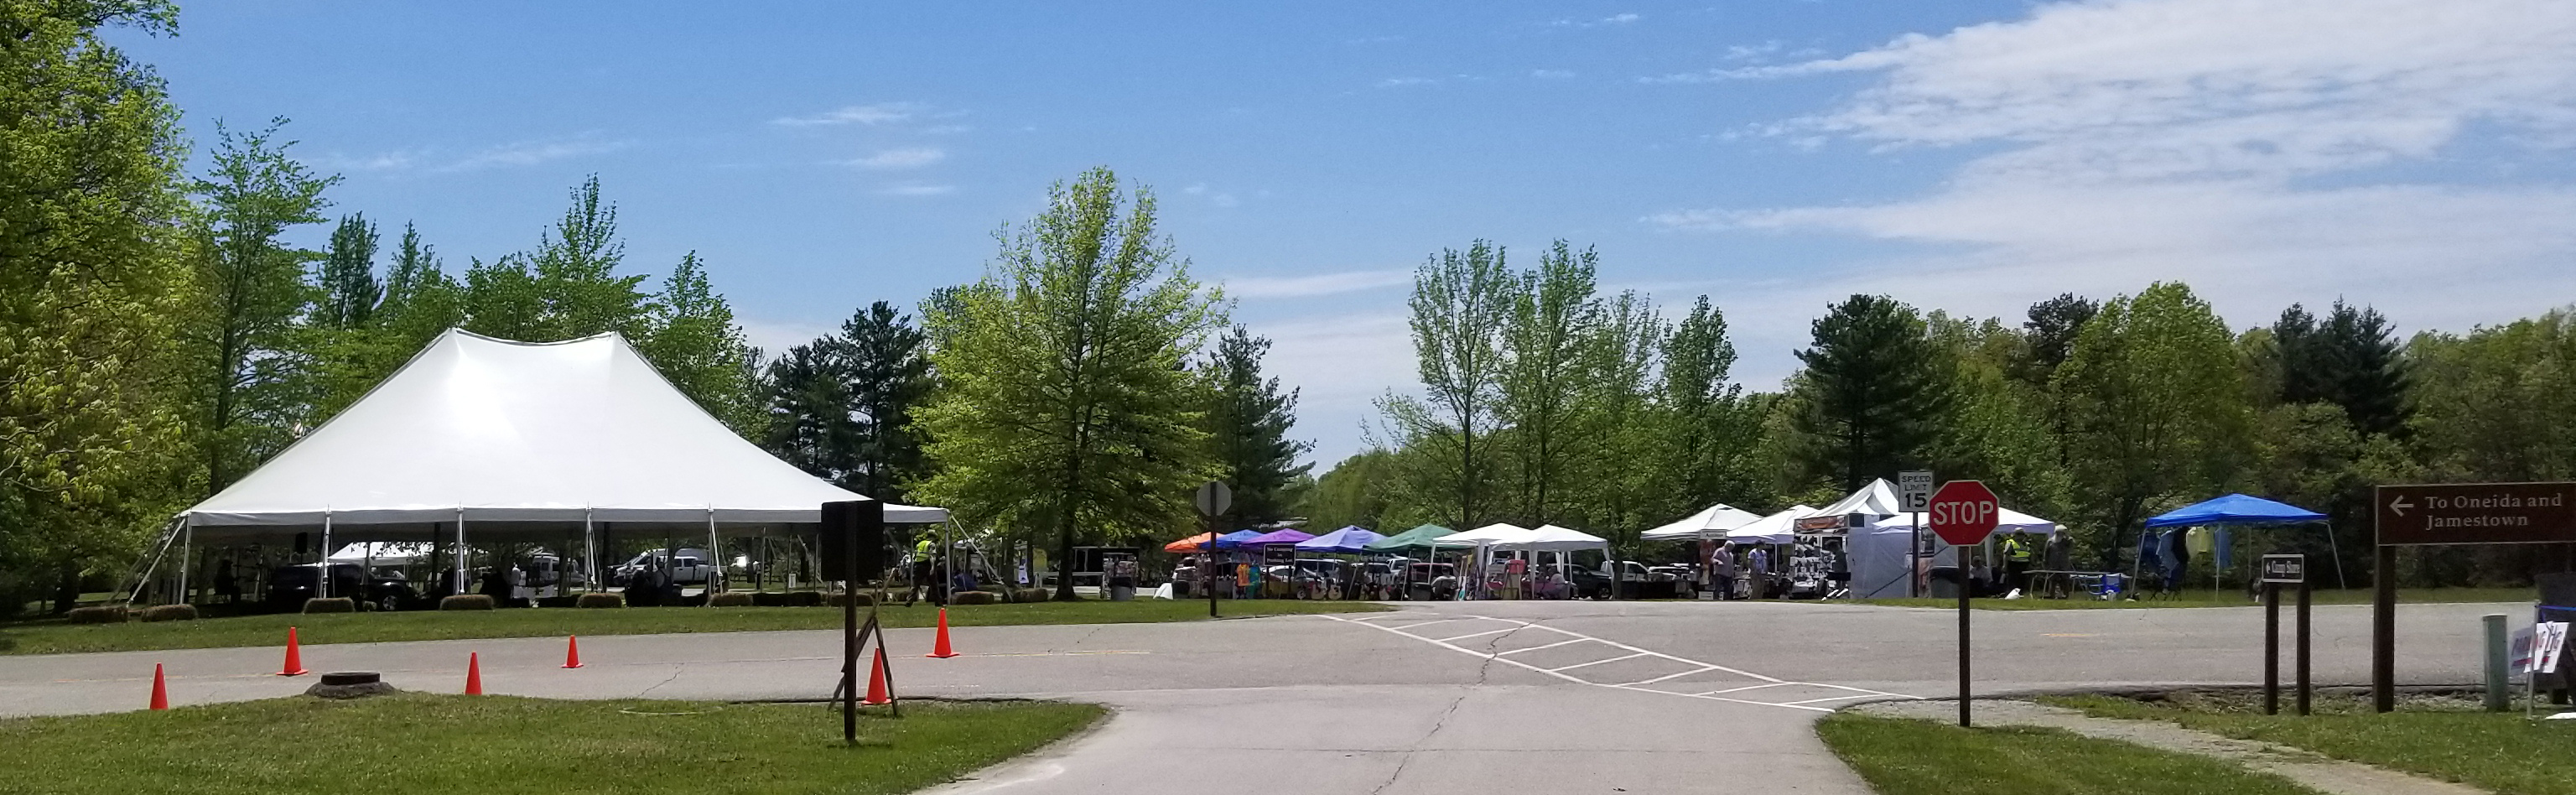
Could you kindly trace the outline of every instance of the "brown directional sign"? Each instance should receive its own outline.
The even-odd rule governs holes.
[[[2576,483],[2550,482],[2378,486],[2375,491],[2378,543],[2386,545],[2576,542]]]

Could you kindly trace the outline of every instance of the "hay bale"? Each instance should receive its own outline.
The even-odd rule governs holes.
[[[850,603],[851,595],[843,594],[832,594],[824,597],[825,604],[834,607],[841,607]],[[856,605],[862,607],[871,606],[874,602],[874,595],[867,592],[855,593]]]
[[[1024,603],[1034,603],[1048,601],[1052,596],[1053,592],[1045,588],[1018,588],[1011,591],[1013,601]]]
[[[145,622],[186,621],[199,619],[199,614],[195,606],[184,604],[160,605],[147,608],[141,613],[141,620]]]
[[[761,591],[750,593],[751,605],[759,607],[778,607],[787,606],[787,593]]]
[[[535,606],[542,608],[569,608],[577,606],[579,597],[575,595],[561,595],[559,596],[539,598],[534,600]]]
[[[951,600],[952,604],[959,605],[988,605],[999,604],[1003,601],[1000,594],[987,591],[962,591],[954,594]]]
[[[438,609],[444,611],[487,611],[496,609],[495,600],[491,596],[482,594],[448,595],[440,600]]]
[[[825,595],[817,591],[800,591],[785,594],[785,606],[798,607],[819,607],[825,604]]]
[[[624,608],[626,604],[623,595],[616,593],[586,593],[579,596],[574,605],[579,608],[603,609],[601,608]]]
[[[97,606],[77,607],[68,612],[67,619],[71,624],[100,624],[123,623],[129,619],[128,608],[122,604]]]
[[[354,599],[347,597],[336,597],[334,598],[308,598],[303,605],[301,612],[307,614],[332,613],[352,613],[357,611],[357,605]]]
[[[753,606],[754,602],[753,595],[749,593],[728,592],[716,594],[709,598],[708,604],[712,607],[746,607]]]

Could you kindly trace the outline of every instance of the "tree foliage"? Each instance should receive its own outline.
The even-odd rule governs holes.
[[[195,257],[198,282],[204,287],[189,338],[199,360],[197,384],[205,474],[204,495],[216,493],[292,440],[308,419],[304,348],[298,341],[301,322],[321,293],[306,279],[306,264],[322,259],[321,253],[289,246],[282,238],[292,227],[323,222],[324,192],[338,178],[317,176],[286,152],[293,142],[277,140],[284,118],[259,131],[239,134],[221,127],[210,173],[194,184],[205,205]]]
[[[1202,290],[1169,240],[1157,233],[1154,197],[1140,187],[1130,202],[1111,171],[1101,167],[1051,189],[1048,209],[1006,236],[985,278],[927,317],[940,389],[918,415],[936,470],[915,493],[1023,539],[1051,530],[1062,560],[1069,560],[1079,538],[1161,537],[1191,528],[1190,490],[1214,473],[1202,422],[1205,386],[1185,368],[1187,358],[1224,319],[1213,290]],[[1070,578],[1062,578],[1057,596],[1072,599]]]
[[[1915,308],[1881,295],[1855,295],[1831,308],[1812,325],[1813,344],[1796,355],[1806,366],[1791,389],[1797,410],[1791,417],[1801,437],[1806,478],[1835,481],[1846,492],[1877,478],[1892,478],[1896,472],[1923,459],[1951,397],[1938,355]]]
[[[1495,467],[1492,444],[1502,380],[1508,367],[1503,332],[1512,315],[1518,282],[1507,268],[1505,250],[1480,239],[1464,250],[1445,250],[1416,269],[1409,322],[1424,394],[1421,398],[1390,394],[1378,403],[1399,445],[1421,454],[1408,457],[1402,475],[1411,491],[1427,500],[1434,520],[1459,530],[1475,526],[1497,511],[1487,501]]]
[[[2074,434],[2072,472],[2077,495],[2088,509],[2078,539],[2089,542],[2105,568],[2120,569],[2123,544],[2134,539],[2151,503],[2210,493],[2229,484],[2247,457],[2248,403],[2231,333],[2205,303],[2183,284],[2167,282],[2108,302],[2078,335],[2070,357],[2055,375],[2057,388],[2068,393]]]
[[[1295,496],[1288,491],[1312,466],[1297,461],[1312,445],[1289,437],[1298,393],[1292,389],[1283,392],[1278,379],[1264,376],[1262,362],[1272,343],[1266,338],[1254,336],[1241,325],[1220,338],[1203,367],[1212,387],[1205,415],[1220,479],[1230,485],[1233,498],[1232,515],[1248,523],[1268,523],[1288,517]]]

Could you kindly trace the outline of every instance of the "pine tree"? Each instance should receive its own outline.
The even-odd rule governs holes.
[[[2406,422],[2408,380],[2398,345],[2384,316],[2374,309],[2353,307],[2338,299],[2327,317],[2320,321],[2296,303],[2285,311],[2271,329],[2281,365],[2280,400],[2287,403],[2325,402],[2342,408],[2355,428],[2370,434],[2391,434],[2400,431]]]
[[[343,217],[333,232],[324,254],[320,281],[323,295],[314,318],[316,325],[328,329],[353,329],[365,327],[384,296],[383,286],[376,280],[374,259],[379,240],[376,228],[359,213]]]
[[[841,366],[826,339],[792,347],[768,363],[766,380],[770,391],[761,445],[774,455],[819,478],[844,482],[856,466],[853,455],[858,445],[859,429],[849,413],[850,399]]]
[[[1214,387],[1205,419],[1220,471],[1218,479],[1230,484],[1233,496],[1232,514],[1246,523],[1264,523],[1287,517],[1293,506],[1285,489],[1309,472],[1311,465],[1298,463],[1297,458],[1312,448],[1309,443],[1290,439],[1287,435],[1293,425],[1297,391],[1281,392],[1278,378],[1263,378],[1262,361],[1272,343],[1238,325],[1222,338],[1204,368]]]
[[[834,341],[835,359],[848,403],[843,413],[854,418],[850,469],[842,482],[845,487],[872,497],[900,502],[908,498],[910,483],[926,475],[921,442],[914,429],[914,414],[932,389],[926,334],[886,301],[877,301],[853,314]]]
[[[1935,439],[1949,400],[1948,385],[1923,321],[1912,307],[1880,295],[1853,295],[1813,323],[1813,346],[1796,354],[1806,366],[1792,390],[1800,404],[1792,422],[1804,440],[1802,457],[1808,476],[1835,479],[1846,492],[1877,478],[1893,477],[1903,467],[1921,461],[1927,446]]]

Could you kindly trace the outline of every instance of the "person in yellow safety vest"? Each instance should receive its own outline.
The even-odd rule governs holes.
[[[2006,588],[2027,588],[2029,584],[2025,582],[2025,573],[2029,570],[2034,551],[2022,532],[2015,532],[2005,537],[2002,543],[2002,555],[2005,560]]]
[[[930,586],[933,559],[935,555],[935,546],[928,533],[924,533],[915,545],[911,568],[911,582],[906,595],[906,606],[911,606],[924,589]]]

